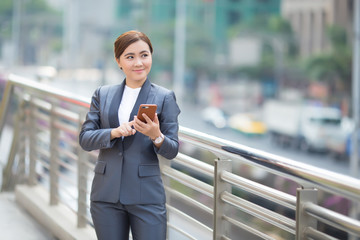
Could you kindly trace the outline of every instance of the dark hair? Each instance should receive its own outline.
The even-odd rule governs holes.
[[[129,45],[138,41],[141,40],[147,43],[150,49],[151,55],[153,52],[153,50],[151,42],[149,38],[143,33],[139,31],[132,30],[122,34],[115,40],[114,44],[114,48],[115,58],[118,59]]]

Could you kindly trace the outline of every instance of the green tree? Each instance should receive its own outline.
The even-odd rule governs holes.
[[[207,72],[211,74],[213,71],[213,65],[214,53],[210,34],[202,25],[190,23],[187,26],[187,30],[186,61],[187,67],[188,67],[198,74],[198,73]]]
[[[214,51],[212,45],[212,40],[208,31],[202,26],[188,21],[186,27],[186,46],[185,61],[186,67],[185,82],[185,86],[187,89],[188,96],[195,95],[199,77],[200,74],[208,74],[208,78],[215,72],[213,60]],[[152,70],[152,76],[155,76],[160,73],[173,73],[174,63],[174,55],[175,49],[174,42],[174,31],[175,21],[168,21],[170,22],[154,23],[151,29],[148,30],[154,49],[153,60],[154,64]],[[165,85],[169,83],[161,83]]]
[[[236,76],[240,75],[244,75],[252,79],[263,81],[272,80],[277,81],[279,85],[284,84],[282,80],[285,76],[286,72],[291,72],[285,69],[291,69],[296,58],[297,52],[296,42],[289,22],[281,17],[279,16],[261,16],[263,17],[258,17],[249,22],[242,23],[230,29],[229,34],[230,38],[237,38],[239,35],[252,36],[256,37],[262,41],[262,46],[261,59],[257,65],[239,66],[230,69],[231,74]]]
[[[331,88],[332,86],[330,96],[333,98],[329,101],[340,101],[340,99],[351,94],[352,58],[351,48],[348,42],[346,30],[344,28],[336,26],[330,26],[326,32],[331,45],[331,47],[329,51],[313,56],[306,60],[305,65],[305,70],[309,77],[310,81],[318,81],[327,83]]]
[[[37,63],[38,59],[37,53],[41,50],[43,55],[49,52],[49,56],[52,51],[58,52],[61,48],[62,21],[61,14],[50,7],[45,0],[30,0],[26,1],[2,0],[0,3],[0,47],[6,41],[10,41],[13,33],[13,15],[15,11],[15,7],[19,7],[18,11],[20,16],[18,29],[19,27],[20,41],[19,45],[20,59],[20,63]]]
[[[13,10],[12,12],[13,1],[11,0],[4,0],[0,1],[0,47],[4,41],[4,40],[12,38],[11,37],[11,32],[12,20]]]

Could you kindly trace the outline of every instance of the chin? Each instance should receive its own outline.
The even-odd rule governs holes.
[[[132,81],[137,82],[145,82],[147,78],[148,77],[144,77],[140,78],[134,78],[134,80]]]

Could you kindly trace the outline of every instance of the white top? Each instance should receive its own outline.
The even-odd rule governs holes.
[[[141,89],[141,86],[140,88],[136,88],[134,89],[129,87],[125,85],[125,86],[122,98],[118,111],[118,117],[120,125],[125,122],[128,122],[130,117],[131,112],[134,106],[138,96]]]

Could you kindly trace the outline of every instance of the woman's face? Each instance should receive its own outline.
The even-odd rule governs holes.
[[[146,80],[147,76],[151,70],[152,62],[152,57],[149,46],[146,42],[140,40],[128,46],[119,58],[120,59],[116,59],[118,66],[122,68],[123,71],[126,76],[126,85],[132,88],[136,88],[141,87]]]

